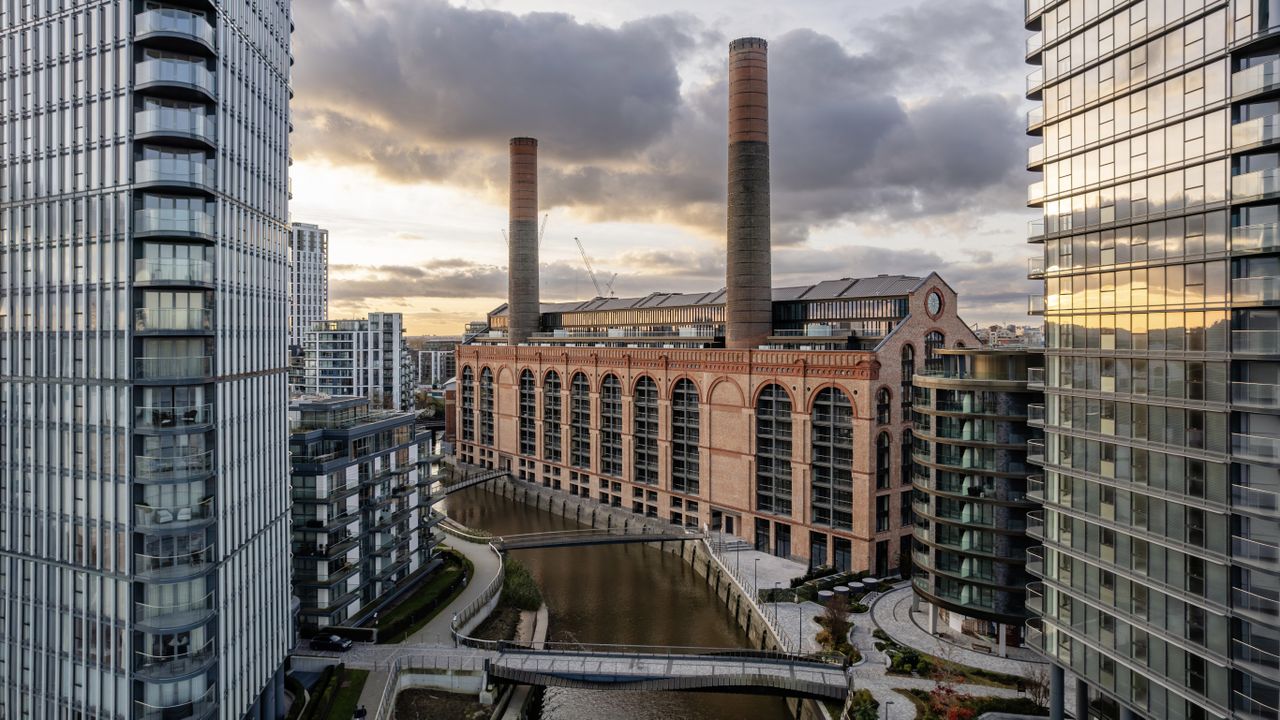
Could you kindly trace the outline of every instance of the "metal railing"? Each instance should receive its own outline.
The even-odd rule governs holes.
[[[136,720],[170,720],[177,718],[184,720],[199,720],[213,715],[218,709],[217,686],[211,688],[198,698],[165,706],[151,705],[140,700],[135,700],[135,711],[132,717]]]
[[[788,652],[800,653],[800,648],[792,640],[786,632],[779,627],[760,605],[759,598],[759,587],[754,583],[747,583],[745,579],[740,577],[729,564],[721,556],[709,538],[703,537],[702,542],[705,550],[721,569],[738,587],[739,592],[746,597],[773,635],[776,645]]]

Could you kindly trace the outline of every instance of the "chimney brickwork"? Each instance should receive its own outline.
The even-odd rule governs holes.
[[[755,348],[765,343],[772,330],[772,304],[767,52],[767,42],[758,38],[741,38],[730,43],[729,68],[729,139],[726,298],[726,346],[738,349]]]
[[[540,325],[538,214],[537,139],[520,137],[511,139],[510,146],[509,250],[508,327],[509,344],[516,345],[527,342]]]

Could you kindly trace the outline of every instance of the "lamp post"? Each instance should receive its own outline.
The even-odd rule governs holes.
[[[775,581],[774,586],[774,592],[771,597],[774,610],[774,619],[775,625],[778,624],[778,608],[780,604],[779,592],[780,590],[780,581]]]
[[[890,718],[890,714],[889,707],[895,703],[891,700],[885,701],[885,719],[888,720]]]
[[[758,596],[758,565],[760,557],[754,558],[753,575],[753,592]]]
[[[797,648],[797,654],[803,654],[804,621],[803,614],[803,610],[799,596],[797,587],[793,588],[794,600],[797,610],[798,623]]]

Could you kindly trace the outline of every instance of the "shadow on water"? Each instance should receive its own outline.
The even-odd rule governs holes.
[[[736,647],[747,647],[747,639],[708,586],[679,557],[640,545],[603,546],[515,551],[513,555],[526,564],[537,579],[551,614],[551,639],[571,642]],[[723,694],[637,693],[549,689],[544,700],[546,720],[782,720],[790,717],[782,698]],[[468,526],[498,534],[554,531],[579,527],[575,522],[477,488],[451,495],[446,502],[449,516]]]

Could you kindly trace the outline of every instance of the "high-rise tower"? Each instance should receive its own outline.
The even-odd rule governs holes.
[[[1030,446],[1028,456],[1043,463],[1044,510],[1028,519],[1028,532],[1042,540],[1027,568],[1043,576],[1042,618],[1031,621],[1028,640],[1051,660],[1055,717],[1122,719],[1276,718],[1280,711],[1280,503],[1280,254],[1280,87],[1275,4],[1261,0],[1101,3],[1027,0],[1028,60],[1038,66],[1027,79],[1027,97],[1041,102],[1028,117],[1029,133],[1044,140],[1031,149],[1028,167],[1045,175],[1030,188],[1029,203],[1044,211],[1029,233],[1044,253],[1032,263],[1032,275],[1047,285],[1031,306],[1046,319],[1045,392],[1045,443]]]
[[[81,0],[71,3],[4,2],[0,7],[0,270],[0,718],[274,718],[283,712],[283,662],[291,643],[286,367],[290,0]]]
[[[317,322],[328,319],[329,286],[328,273],[328,249],[329,231],[312,224],[292,223],[289,250],[289,345],[293,353],[300,353],[304,335]]]

